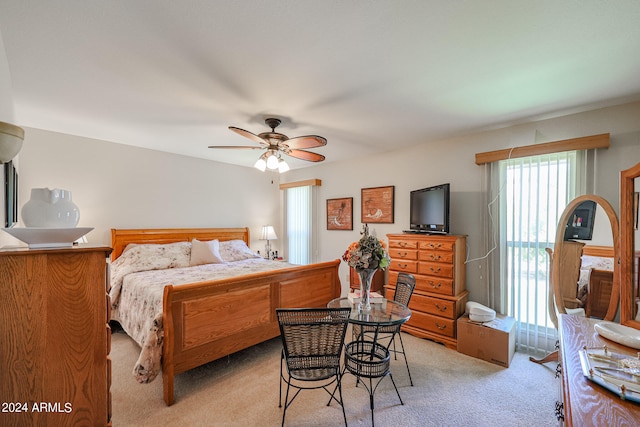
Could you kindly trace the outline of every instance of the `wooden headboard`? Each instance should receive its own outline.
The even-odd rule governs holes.
[[[218,239],[219,241],[238,240],[243,240],[249,246],[249,228],[183,228],[161,229],[111,229],[111,246],[113,250],[111,254],[111,260],[117,259],[129,243],[146,244],[158,244],[171,243],[185,241],[191,242],[194,238],[203,241]]]
[[[585,245],[583,248],[583,255],[587,255],[592,256],[608,258],[614,258],[614,248],[610,246],[603,246]]]

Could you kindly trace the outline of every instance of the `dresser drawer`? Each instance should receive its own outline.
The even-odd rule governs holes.
[[[434,263],[424,262],[420,262],[418,264],[417,273],[422,274],[447,278],[453,278],[453,265],[447,264]]]
[[[423,313],[417,311],[413,311],[410,320],[405,324],[451,338],[455,337],[455,320]]]
[[[418,251],[414,249],[410,249],[390,248],[389,251],[389,255],[392,260],[396,259],[401,260],[418,260]]]
[[[422,261],[436,262],[441,263],[453,264],[454,255],[453,252],[428,250],[430,251],[420,251],[418,259]]]
[[[414,293],[411,298],[409,306],[412,310],[444,317],[451,319],[456,319],[458,315],[456,311],[456,302],[417,294]]]
[[[404,272],[413,273],[418,273],[418,261],[392,259],[390,267],[392,270],[396,270]]]
[[[453,242],[428,241],[424,241],[419,243],[419,249],[424,250],[431,250],[446,251],[453,252],[455,243]]]
[[[441,278],[430,276],[415,276],[416,280],[416,290],[432,293],[447,295],[454,295],[454,283],[453,279],[445,278]]]
[[[418,249],[418,241],[414,240],[389,239],[389,245],[390,249],[393,248],[416,249]]]

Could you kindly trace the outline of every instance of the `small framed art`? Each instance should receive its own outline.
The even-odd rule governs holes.
[[[386,187],[365,188],[361,190],[361,223],[394,223],[394,186],[384,186]]]
[[[327,199],[327,230],[353,230],[353,200],[352,196],[347,198]]]

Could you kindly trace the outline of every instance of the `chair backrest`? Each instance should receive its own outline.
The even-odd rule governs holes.
[[[396,287],[394,295],[394,301],[402,304],[408,306],[410,300],[415,288],[416,284],[415,277],[411,274],[403,272],[399,272],[396,283]]]
[[[339,365],[351,308],[308,308],[290,309],[278,308],[276,311],[280,329],[284,352],[288,363],[296,358],[301,363],[301,359],[318,358],[328,358]]]

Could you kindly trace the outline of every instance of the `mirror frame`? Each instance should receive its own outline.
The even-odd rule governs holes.
[[[561,266],[559,261],[562,257],[562,246],[564,242],[565,226],[576,208],[582,203],[586,201],[594,201],[604,210],[609,220],[612,232],[614,257],[612,289],[608,308],[604,320],[613,320],[617,314],[620,297],[620,274],[619,263],[620,255],[619,222],[615,211],[609,202],[605,199],[597,195],[589,194],[580,196],[574,199],[567,205],[560,218],[558,224],[555,243],[553,251],[554,263],[552,270],[552,277],[556,306],[559,313],[566,313],[560,282],[560,268]]]
[[[633,278],[634,256],[635,249],[634,244],[634,184],[635,178],[640,177],[640,162],[634,166],[628,169],[621,171],[620,178],[621,191],[620,196],[620,213],[621,257],[620,261],[621,267],[621,323],[636,329],[640,329],[640,322],[634,319],[634,310],[635,308]]]

